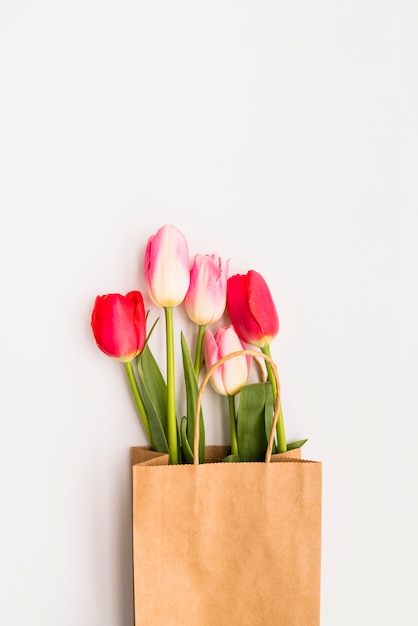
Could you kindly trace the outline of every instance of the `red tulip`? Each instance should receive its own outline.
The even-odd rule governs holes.
[[[262,348],[269,346],[273,338],[278,334],[279,328],[278,314],[269,289],[263,277],[253,269],[245,275],[238,274],[230,277],[227,283],[227,306],[231,321],[238,335],[243,342]]]
[[[144,346],[146,337],[146,318],[142,294],[138,291],[133,291],[124,296],[117,294],[110,294],[96,297],[91,319],[91,325],[97,345],[106,355],[125,363],[131,361],[140,353]]]

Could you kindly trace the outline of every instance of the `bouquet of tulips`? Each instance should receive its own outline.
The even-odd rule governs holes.
[[[191,260],[187,239],[174,225],[165,224],[147,242],[144,263],[144,275],[149,298],[154,306],[164,309],[165,325],[166,367],[164,376],[148,344],[159,318],[149,327],[151,310],[146,312],[142,292],[132,291],[125,295],[109,294],[96,297],[91,318],[91,325],[97,345],[105,354],[123,363],[135,403],[150,446],[155,451],[169,454],[170,464],[194,463],[193,446],[199,384],[202,368],[214,369],[209,379],[213,390],[227,398],[229,417],[231,450],[224,460],[233,462],[262,460],[266,450],[278,393],[277,379],[272,373],[270,346],[279,331],[279,319],[269,288],[261,275],[255,271],[228,276],[229,260],[225,263],[215,254],[197,254]],[[186,404],[180,420],[176,400],[175,359],[176,347],[173,316],[173,309],[182,304],[188,316],[197,329],[193,357],[183,331],[180,336]],[[282,410],[280,406],[272,452],[278,453],[302,446],[306,440],[287,443]],[[204,463],[204,417],[200,408],[199,436],[199,460]],[[260,381],[249,383],[253,362],[257,361]],[[224,315],[229,316],[230,324],[214,328]],[[254,351],[260,351],[269,358],[259,361]],[[222,362],[223,357],[237,352],[234,357]]]

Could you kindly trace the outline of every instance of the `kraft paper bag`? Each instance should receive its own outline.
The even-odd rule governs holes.
[[[159,454],[143,448],[132,448],[133,560],[135,626],[153,626],[157,624],[174,626],[320,626],[321,505],[322,463],[273,454],[270,462],[219,463],[227,448],[209,446],[206,450],[206,463],[199,465],[168,465],[168,455]],[[297,456],[301,451],[291,451]]]
[[[300,447],[281,454],[272,454],[274,437],[280,408],[280,385],[276,367],[269,357],[246,349],[223,357],[209,369],[200,388],[197,400],[195,425],[199,419],[202,393],[214,369],[226,360],[243,353],[259,356],[270,362],[276,380],[277,394],[270,437],[264,462],[241,462],[223,463],[222,459],[229,453],[229,447],[209,446],[205,447],[205,462],[199,465],[199,428],[194,428],[194,464],[169,465],[169,456],[139,447],[131,449],[132,478],[133,551],[134,606],[135,626],[153,626],[161,623],[167,626],[320,626],[321,523],[322,493],[322,463],[301,459]]]

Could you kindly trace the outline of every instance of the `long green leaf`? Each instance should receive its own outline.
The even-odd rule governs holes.
[[[264,459],[267,445],[265,418],[265,410],[267,399],[267,394],[272,392],[270,383],[254,383],[242,387],[240,394],[237,421],[237,432],[239,456],[241,461],[260,461]]]
[[[181,344],[186,395],[187,409],[186,413],[187,417],[187,425],[182,432],[182,440],[184,441],[183,437],[187,435],[187,440],[188,446],[193,454],[194,443],[195,419],[198,391],[198,382],[192,359],[183,333],[181,333]],[[205,434],[202,410],[201,409],[199,423],[199,462],[204,463],[205,443]]]
[[[187,435],[187,418],[183,415],[181,422],[180,430],[182,455],[185,462],[189,464],[193,464],[194,456],[193,451],[190,446]]]
[[[138,361],[138,369],[139,379],[143,395],[144,404],[146,408],[155,451],[169,453],[167,438],[167,387],[158,365],[148,345],[144,349]]]

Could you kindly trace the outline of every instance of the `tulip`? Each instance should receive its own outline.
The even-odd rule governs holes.
[[[91,325],[97,345],[106,355],[123,363],[126,371],[131,389],[140,417],[149,440],[152,446],[151,434],[147,414],[134,373],[132,363],[142,350],[146,340],[146,317],[142,294],[138,291],[132,291],[125,296],[118,294],[109,294],[96,297],[91,317]]]
[[[117,294],[110,294],[102,296],[97,296],[92,313],[91,324],[94,336],[98,347],[108,356],[123,362],[132,361],[141,351],[144,345],[146,336],[146,318],[142,294],[138,291],[133,291],[124,296]]]
[[[231,321],[238,335],[243,342],[259,347],[264,354],[271,357],[270,344],[279,331],[279,320],[276,308],[269,289],[263,277],[257,271],[251,270],[245,275],[238,274],[230,277],[227,283],[227,306]],[[278,446],[279,452],[287,451],[281,405],[277,427]],[[277,393],[276,383],[270,365],[266,363],[268,378],[272,386],[274,401],[276,401]]]
[[[220,394],[228,397],[231,437],[231,454],[238,454],[235,407],[235,396],[248,381],[251,369],[252,361],[252,357],[247,355],[241,355],[224,362],[215,369],[210,379],[210,383],[213,389]],[[245,349],[245,347],[239,338],[233,327],[219,327],[214,336],[210,330],[206,330],[204,337],[204,350],[206,367],[209,369],[215,363],[230,353]]]
[[[227,283],[227,305],[231,321],[238,335],[243,342],[262,348],[268,346],[279,331],[279,318],[270,291],[264,279],[258,272],[251,270],[245,275],[238,274],[230,277]]]
[[[144,271],[149,296],[154,304],[161,307],[171,307],[179,305],[184,299],[190,284],[190,273],[188,245],[184,236],[176,227],[167,224],[159,229],[156,234],[150,237],[146,245]]]
[[[170,460],[170,464],[179,464],[175,390],[175,363],[174,346],[173,307],[179,305],[184,299],[190,284],[190,275],[189,254],[187,241],[184,236],[176,227],[167,224],[159,229],[156,234],[150,237],[147,243],[145,254],[144,270],[148,293],[153,303],[164,308],[166,325],[167,392],[167,434]]]
[[[251,368],[252,356],[241,355],[220,365],[213,373],[210,380],[211,385],[216,392],[222,395],[234,395],[239,392],[242,386],[247,384]],[[230,353],[246,349],[232,326],[224,327],[219,328],[214,335],[210,330],[206,330],[204,338],[204,350],[206,367],[209,368],[219,360]]]
[[[221,258],[214,254],[210,255],[196,254],[190,273],[190,285],[184,301],[185,310],[189,318],[199,326],[195,360],[195,373],[199,374],[201,363],[201,357],[204,333],[207,325],[217,322],[223,315],[226,305],[226,294],[229,259],[223,268]]]
[[[217,322],[222,316],[225,310],[226,304],[227,274],[229,261],[226,262],[225,268],[222,268],[222,262],[219,256],[214,254],[210,255],[196,254],[194,260],[190,273],[190,285],[185,298],[184,305],[187,314],[192,321],[199,325],[205,325]]]

